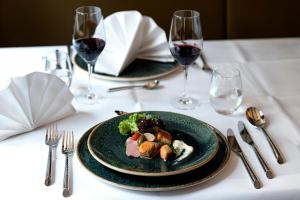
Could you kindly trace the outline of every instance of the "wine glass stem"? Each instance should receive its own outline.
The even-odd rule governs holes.
[[[183,94],[182,94],[184,98],[188,97],[187,90],[187,85],[188,71],[188,66],[185,65],[183,66],[184,70],[184,83]]]
[[[88,66],[88,77],[89,75],[88,79],[89,77],[88,84],[88,92],[89,94],[93,94],[93,90],[91,78],[93,69],[94,68],[94,64],[89,63],[87,64]]]

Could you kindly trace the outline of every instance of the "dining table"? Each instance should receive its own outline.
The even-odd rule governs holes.
[[[225,136],[228,128],[232,129],[242,149],[263,185],[260,189],[254,188],[250,178],[241,160],[232,152],[227,163],[221,171],[211,179],[202,183],[187,188],[169,191],[137,191],[120,188],[105,182],[88,171],[79,160],[77,150],[72,160],[73,170],[73,193],[68,199],[88,200],[99,199],[152,199],[181,199],[190,200],[194,199],[217,200],[242,200],[262,199],[267,200],[300,199],[300,143],[300,38],[265,38],[261,39],[214,40],[204,41],[203,50],[209,64],[212,68],[219,66],[231,64],[238,67],[241,75],[243,100],[241,105],[233,114],[223,115],[216,112],[209,102],[209,94],[211,73],[203,70],[201,60],[189,67],[188,84],[188,91],[190,95],[198,100],[200,104],[193,110],[180,110],[172,107],[170,100],[182,93],[184,77],[183,72],[179,69],[172,73],[158,78],[160,82],[160,87],[150,90],[139,88],[114,92],[107,92],[108,88],[129,85],[143,84],[147,81],[111,81],[95,77],[91,79],[96,91],[101,97],[99,103],[92,105],[82,105],[74,99],[72,103],[77,112],[70,116],[56,122],[59,130],[74,131],[75,145],[87,130],[99,123],[116,116],[115,110],[130,112],[143,111],[166,111],[183,114],[205,122],[216,128]],[[57,150],[55,183],[48,187],[44,185],[48,151],[48,147],[45,143],[45,131],[48,126],[41,126],[32,131],[9,138],[0,142],[0,199],[4,200],[17,199],[42,199],[46,200],[65,199],[62,194],[64,169],[64,156],[61,152],[60,143]],[[0,90],[6,88],[12,77],[22,76],[35,71],[44,71],[45,64],[43,58],[48,53],[57,49],[68,52],[68,45],[54,46],[11,47],[0,48]],[[263,133],[248,122],[245,113],[246,109],[251,106],[255,106],[263,111],[268,123],[266,129],[284,156],[284,164],[278,164],[268,143]],[[251,147],[243,141],[238,131],[238,121],[243,121],[260,151],[272,170],[274,175],[272,179],[267,178],[256,156]],[[77,67],[75,62],[72,83],[69,89],[75,96],[87,86],[88,80],[87,72]],[[1,107],[5,105],[0,102]]]

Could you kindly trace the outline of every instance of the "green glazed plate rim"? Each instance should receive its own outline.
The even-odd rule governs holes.
[[[87,141],[85,141],[91,132],[97,125],[88,130],[88,131],[84,133],[78,141],[77,148],[77,157],[82,166],[91,174],[103,182],[119,188],[137,191],[151,192],[160,191],[170,191],[183,189],[199,185],[204,183],[212,179],[221,173],[226,166],[229,160],[230,156],[230,147],[224,135],[215,128],[211,126],[211,128],[215,129],[218,139],[221,148],[218,150],[216,157],[220,157],[221,160],[216,162],[218,162],[216,167],[211,173],[199,178],[197,176],[196,180],[192,180],[185,183],[181,183],[177,182],[170,186],[163,186],[163,184],[160,186],[155,186],[151,187],[145,186],[133,186],[129,184],[119,183],[111,178],[114,174],[118,174],[120,172],[116,172],[107,168],[107,170],[110,174],[109,178],[105,177],[102,173],[98,174],[91,169],[91,168],[81,155],[81,151],[82,145],[87,145]],[[131,179],[139,176],[126,175],[129,182],[130,183],[135,180]],[[187,173],[194,173],[198,174],[198,171],[202,171],[202,167],[201,167]],[[106,167],[98,163],[100,168],[106,168]],[[181,176],[185,176],[185,173],[180,175],[176,175],[173,177]],[[144,181],[147,182],[148,177],[144,177]],[[88,150],[85,151],[89,154]],[[94,158],[90,155],[91,159]],[[221,154],[221,158],[218,154]]]
[[[219,145],[218,139],[214,128],[210,125],[202,121],[192,117],[185,115],[177,113],[164,111],[142,111],[140,112],[133,112],[136,113],[160,113],[180,116],[190,120],[195,120],[211,130],[210,133],[212,134],[213,142],[213,147],[214,147],[204,160],[199,160],[192,165],[188,166],[184,166],[183,168],[169,171],[152,172],[144,171],[137,171],[136,172],[134,168],[129,169],[125,169],[107,162],[99,156],[97,154],[91,144],[92,140],[91,139],[96,132],[97,129],[102,126],[102,124],[108,121],[121,117],[122,116],[117,116],[109,119],[104,122],[99,124],[93,129],[89,135],[87,144],[90,153],[94,158],[96,160],[103,165],[109,168],[119,172],[132,175],[143,176],[153,177],[168,176],[180,174],[188,172],[200,167],[204,165],[214,158],[218,151]],[[125,115],[129,115],[133,113],[129,113]],[[137,159],[143,159],[141,158],[134,158]],[[120,137],[122,137],[121,134]],[[194,136],[197,137],[197,135]]]
[[[155,69],[158,69],[158,71],[150,72],[144,71],[142,75],[138,75],[133,72],[131,72],[131,70],[126,71],[126,74],[122,74],[122,72],[119,76],[115,76],[107,74],[97,72],[93,72],[92,75],[95,78],[112,81],[121,81],[119,82],[126,81],[142,81],[155,79],[163,77],[173,73],[181,69],[180,65],[174,62],[175,63],[166,63],[153,61],[149,61],[140,59],[136,59],[143,62],[154,63],[150,66]],[[80,57],[77,53],[74,57],[73,55],[72,61],[77,68],[78,69],[82,72],[87,73],[87,68],[81,64],[80,65],[81,59]],[[162,69],[162,66],[168,66],[168,69],[161,72],[160,69]]]

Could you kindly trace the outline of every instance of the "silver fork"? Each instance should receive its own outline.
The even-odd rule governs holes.
[[[62,153],[66,155],[65,166],[64,176],[63,187],[63,196],[66,197],[70,196],[72,193],[72,170],[71,165],[69,165],[72,154],[73,156],[74,150],[74,136],[73,131],[71,132],[65,132],[64,130],[63,134],[62,143]]]
[[[55,163],[56,157],[55,152],[56,154],[56,149],[58,142],[58,132],[57,125],[52,125],[46,129],[45,143],[49,146],[49,150],[48,157],[46,173],[45,184],[47,186],[49,186],[54,183],[55,175]]]

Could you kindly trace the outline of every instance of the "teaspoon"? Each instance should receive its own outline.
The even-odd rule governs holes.
[[[154,81],[150,81],[143,85],[138,85],[126,86],[111,88],[108,89],[108,92],[112,92],[121,90],[130,89],[138,87],[141,87],[147,89],[152,89],[156,88],[159,84],[159,81],[157,80],[152,80]]]
[[[265,129],[266,123],[266,121],[263,112],[255,107],[248,107],[246,111],[246,116],[249,122],[253,125],[261,129],[264,134],[265,135],[270,146],[276,158],[278,163],[281,164],[284,162],[283,157],[280,152],[278,148],[274,143],[269,135]]]

